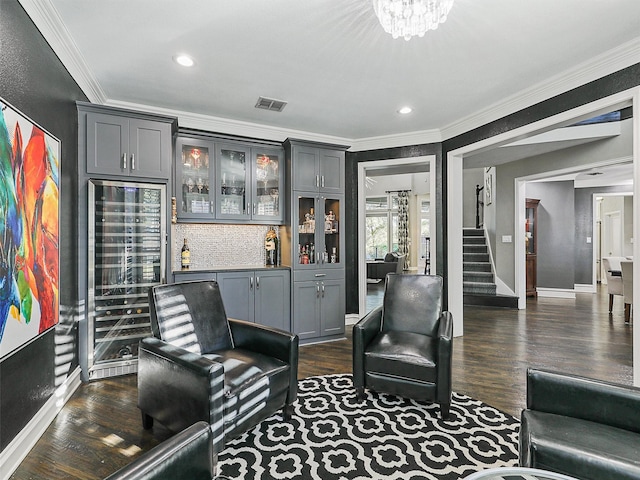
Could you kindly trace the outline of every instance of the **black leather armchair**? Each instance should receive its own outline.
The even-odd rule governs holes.
[[[198,422],[146,452],[129,464],[106,478],[105,480],[210,480],[214,479],[215,463],[211,430],[207,422]]]
[[[297,394],[298,345],[297,335],[247,322],[227,319],[218,285],[215,281],[201,281],[154,286],[149,292],[149,298],[153,336],[141,340],[139,351],[138,378],[138,405],[142,414],[143,428],[151,428],[155,419],[175,433],[199,421],[206,421],[212,428],[215,452],[221,451],[227,441],[238,436],[282,408],[284,419],[289,419]]]
[[[521,466],[548,470],[585,480],[640,479],[640,389],[577,376],[533,369],[528,369],[527,374],[527,408],[522,412],[519,442],[519,462]]]
[[[442,418],[448,418],[451,401],[451,378],[453,321],[450,313],[442,310],[442,278],[438,276],[389,274],[386,278],[383,305],[371,311],[353,327],[353,379],[359,398],[364,398],[364,388],[420,400],[437,402],[440,406]]]

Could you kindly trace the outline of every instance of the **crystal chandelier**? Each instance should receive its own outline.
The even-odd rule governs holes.
[[[407,41],[413,36],[417,35],[421,37],[429,30],[437,29],[438,25],[445,22],[448,14],[452,7],[454,0],[372,0],[375,12],[384,30],[395,38],[402,37]]]

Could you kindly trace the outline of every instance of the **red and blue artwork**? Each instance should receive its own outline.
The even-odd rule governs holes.
[[[60,142],[13,108],[0,100],[0,359],[58,323],[59,311],[59,163]]]

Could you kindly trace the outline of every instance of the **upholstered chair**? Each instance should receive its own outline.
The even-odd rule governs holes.
[[[198,422],[166,440],[138,457],[132,462],[105,479],[106,480],[213,480],[216,468],[215,462],[216,458],[213,452],[212,434],[208,422]]]
[[[625,260],[621,262],[622,279],[623,289],[623,295],[625,307],[625,323],[630,323],[631,319],[633,299],[633,262],[631,261]]]
[[[219,453],[228,441],[238,436],[281,409],[285,419],[289,419],[297,394],[298,341],[297,335],[251,323],[227,318],[218,285],[215,281],[198,281],[154,286],[148,291],[153,335],[140,341],[138,373],[138,405],[142,414],[143,428],[151,428],[155,419],[174,432],[178,432],[198,421],[205,421],[211,426],[215,450]]]
[[[442,418],[448,418],[451,401],[451,380],[453,323],[451,314],[442,309],[443,291],[443,281],[441,277],[428,275],[404,275],[392,273],[386,276],[383,305],[371,311],[353,327],[353,379],[359,399],[364,399],[366,388],[423,401],[433,401],[439,403]]]
[[[623,296],[623,289],[621,271],[621,261],[625,260],[625,257],[602,257],[603,266],[604,268],[607,281],[607,288],[609,296],[609,313],[612,313],[614,297],[614,295]]]

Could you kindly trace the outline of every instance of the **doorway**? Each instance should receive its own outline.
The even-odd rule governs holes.
[[[416,157],[397,159],[380,160],[358,163],[358,259],[359,311],[358,317],[362,318],[367,312],[366,300],[367,292],[366,239],[364,234],[366,227],[366,198],[367,194],[366,181],[368,174],[375,172],[378,176],[382,172],[392,173],[417,171],[415,172],[428,172],[429,192],[436,192],[435,177],[435,155],[428,155]],[[428,214],[430,218],[430,235],[435,237],[435,208],[430,208]],[[434,259],[436,250],[435,242],[430,242],[430,259]],[[435,271],[435,265],[431,260],[431,271]]]
[[[634,193],[633,202],[636,212],[640,201],[638,195],[640,184],[640,88],[635,88],[515,129],[447,153],[447,213],[448,307],[454,317],[454,336],[463,335],[464,315],[462,304],[462,227],[463,195],[461,183],[457,180],[462,176],[464,157],[473,153],[492,149],[510,142],[565,125],[619,108],[633,106],[633,151]],[[515,241],[514,250],[515,283],[518,294],[524,294],[524,245],[524,229],[514,228],[512,232],[503,232],[507,234],[512,233]],[[634,355],[634,383],[640,386],[640,355]],[[520,225],[524,220],[524,205],[517,205],[514,225]],[[634,349],[640,352],[640,332],[634,329],[633,336]],[[634,288],[634,303],[640,302],[640,288]],[[640,222],[635,222],[633,227],[635,239],[640,231]],[[640,253],[640,248],[634,243],[633,252],[637,258]],[[634,263],[634,274],[640,277],[640,267]]]

